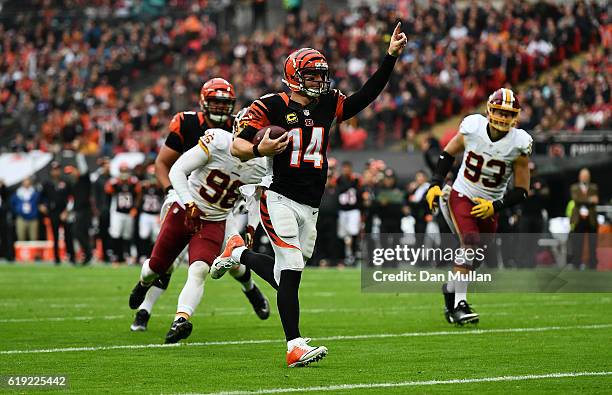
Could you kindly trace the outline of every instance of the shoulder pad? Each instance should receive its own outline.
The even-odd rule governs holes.
[[[533,139],[529,133],[522,129],[515,129],[517,146],[518,150],[524,155],[530,156],[532,152]]]
[[[473,134],[477,132],[483,123],[487,119],[483,115],[479,114],[473,114],[465,117],[461,123],[459,128],[459,132],[464,135]]]
[[[210,152],[215,151],[224,151],[228,149],[231,144],[232,140],[232,134],[227,131],[223,129],[217,128],[212,128],[205,131],[204,135],[200,137],[200,144],[206,146]]]

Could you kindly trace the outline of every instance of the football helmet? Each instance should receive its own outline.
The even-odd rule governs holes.
[[[293,91],[300,92],[310,97],[315,98],[329,93],[331,85],[331,81],[329,77],[329,69],[327,61],[324,55],[320,52],[311,48],[302,48],[291,53],[287,58],[284,65],[284,77],[282,81]],[[306,81],[314,75],[319,75],[323,78],[319,81],[311,80],[318,83],[318,87],[306,87]]]
[[[490,125],[496,129],[506,132],[510,130],[510,128],[515,127],[518,122],[521,107],[519,100],[512,90],[504,88],[500,88],[490,95],[487,102],[487,116]],[[502,116],[493,110],[501,110],[506,112],[507,116]]]
[[[222,78],[214,78],[204,83],[200,92],[200,106],[206,117],[215,124],[219,125],[223,124],[229,120],[233,110],[236,99],[234,87],[229,82]]]

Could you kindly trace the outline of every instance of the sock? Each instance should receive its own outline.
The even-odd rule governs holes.
[[[193,315],[195,309],[199,304],[204,291],[204,281],[209,271],[209,267],[204,261],[195,261],[190,266],[188,270],[188,276],[185,284],[178,298],[177,313],[176,318],[183,316],[179,314],[181,313],[187,314],[187,318]]]
[[[233,249],[231,256],[234,261],[239,262],[240,262],[242,253],[247,249],[247,248],[243,246],[241,247],[237,247]]]
[[[141,269],[141,273],[140,280],[143,285],[147,285],[153,282],[159,275],[150,268],[149,264],[150,260],[148,258],[143,264]]]
[[[150,314],[154,305],[161,295],[165,290],[156,286],[152,286],[148,291],[142,304],[138,307],[138,311],[144,309]]]
[[[271,257],[265,254],[256,253],[247,249],[240,255],[240,263],[251,269],[253,271],[260,277],[270,284],[274,289],[278,290],[279,286],[274,277],[274,258]]]
[[[244,265],[240,264],[238,268],[230,270],[230,274],[239,282],[240,282],[242,286],[242,290],[245,292],[252,290],[254,286],[254,282],[253,282],[250,269]]]
[[[302,272],[293,270],[283,270],[281,273],[280,282],[277,295],[277,306],[287,341],[301,337],[299,330],[299,300],[298,291]]]
[[[455,297],[454,308],[455,306],[456,308],[460,301],[468,299],[467,298],[467,290],[469,282],[470,281],[456,280],[454,282],[454,287]],[[463,274],[468,274],[464,271],[466,270],[461,270],[462,275]]]

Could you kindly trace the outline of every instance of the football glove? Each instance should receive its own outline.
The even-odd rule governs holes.
[[[197,206],[195,202],[188,202],[185,206],[185,225],[189,232],[197,233],[202,227],[202,221],[204,214]]]
[[[471,210],[470,214],[478,218],[482,219],[486,219],[493,216],[495,212],[493,202],[482,198],[474,198],[473,200],[476,204]]]
[[[430,210],[433,210],[438,207],[438,199],[444,194],[438,185],[432,185],[428,190],[426,194],[426,199],[428,206]]]

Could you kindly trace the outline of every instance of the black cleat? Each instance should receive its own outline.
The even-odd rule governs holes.
[[[131,292],[129,300],[129,306],[131,309],[135,309],[139,307],[143,302],[145,298],[146,294],[152,285],[153,284],[144,285],[139,281],[135,286]]]
[[[191,333],[193,328],[192,323],[183,317],[180,317],[172,323],[171,327],[165,338],[165,343],[176,343],[182,339],[189,337]]]
[[[254,284],[253,288],[249,291],[244,292],[258,317],[262,320],[266,320],[270,314],[270,310],[269,303],[267,299],[255,284]]]
[[[467,323],[471,323],[475,324],[479,322],[479,314],[475,313],[466,301],[462,299],[452,313],[452,318],[453,322],[459,325],[462,325]]]
[[[134,321],[130,327],[131,331],[146,331],[147,329],[147,325],[150,318],[150,314],[144,309],[141,309],[136,313]]]
[[[447,283],[442,284],[442,290],[444,298],[445,305],[444,314],[445,318],[448,323],[453,323],[453,318],[452,314],[454,309],[454,302],[455,294],[454,292],[452,293],[447,290]]]

